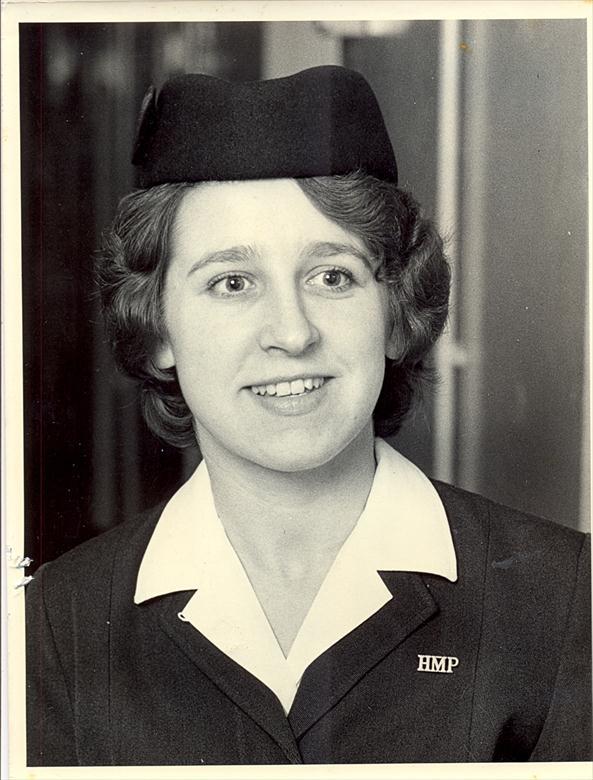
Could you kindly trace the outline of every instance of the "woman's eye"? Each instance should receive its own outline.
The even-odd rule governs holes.
[[[330,268],[319,272],[310,278],[307,283],[313,286],[318,287],[326,288],[330,290],[342,291],[350,288],[353,282],[353,277],[349,272],[344,269],[334,268]]]
[[[220,295],[227,296],[231,296],[245,292],[253,286],[253,282],[245,276],[237,274],[229,274],[216,278],[209,282],[208,289]]]

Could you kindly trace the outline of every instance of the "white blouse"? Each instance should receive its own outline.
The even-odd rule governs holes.
[[[136,604],[157,596],[184,590],[196,590],[178,617],[190,623],[228,656],[269,687],[278,697],[287,714],[290,709],[304,671],[315,659],[394,598],[377,572],[398,570],[438,574],[454,582],[457,578],[456,558],[448,522],[442,502],[428,478],[413,464],[378,438],[374,444],[377,466],[372,487],[362,514],[331,566],[303,622],[287,657],[283,653],[243,567],[228,539],[216,512],[206,465],[203,461],[188,481],[174,494],[165,507],[146,550],[139,570],[134,600]]]

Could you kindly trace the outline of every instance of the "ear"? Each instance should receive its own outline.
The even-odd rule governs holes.
[[[162,369],[171,369],[175,364],[175,360],[173,352],[168,342],[164,342],[156,348],[153,361],[157,368]]]

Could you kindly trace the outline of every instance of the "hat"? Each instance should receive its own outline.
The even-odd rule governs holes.
[[[189,74],[176,77],[166,82],[158,95],[154,86],[147,91],[141,110],[132,161],[138,170],[140,187],[148,187],[166,182],[310,177],[343,174],[358,170],[397,183],[396,160],[378,103],[367,81],[357,72],[337,66],[321,66],[308,69],[288,77],[260,81],[232,82],[202,74]]]

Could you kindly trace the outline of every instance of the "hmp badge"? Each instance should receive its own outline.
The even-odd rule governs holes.
[[[445,673],[452,673],[454,668],[459,665],[459,658],[452,656],[428,655],[424,655],[418,654],[419,663],[416,671],[424,672]]]

